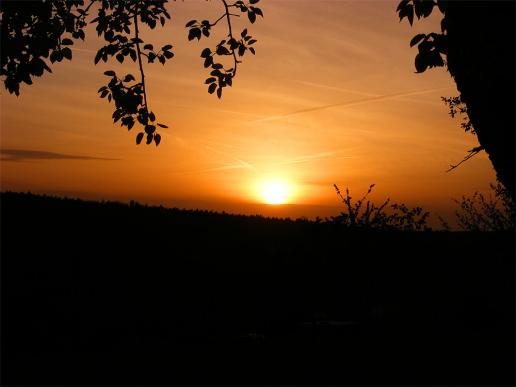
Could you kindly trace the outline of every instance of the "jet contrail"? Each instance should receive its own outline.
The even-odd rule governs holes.
[[[322,152],[318,153],[310,154],[289,159],[283,162],[278,163],[277,165],[287,165],[300,163],[309,162],[315,160],[330,158],[334,157],[341,158],[353,158],[350,156],[336,156],[343,151],[329,151],[327,152]]]
[[[380,94],[376,94],[372,93],[364,92],[358,90],[348,89],[332,86],[316,83],[305,81],[296,80],[294,82],[305,85],[329,90],[337,91],[345,93],[355,94],[370,97],[376,97],[381,96]]]
[[[221,151],[215,148],[209,146],[205,146],[205,150],[206,149],[224,156],[229,158],[237,162],[241,167],[253,170],[255,171],[256,169],[254,166],[241,159],[238,158],[230,154]],[[234,168],[229,168],[232,169]]]
[[[328,109],[335,107],[349,106],[353,106],[371,102],[385,100],[414,95],[424,94],[437,91],[444,90],[452,89],[454,87],[445,87],[443,88],[437,88],[407,92],[386,95],[382,95],[375,97],[369,97],[351,101],[332,104],[323,105],[310,108],[302,109],[281,115],[268,117],[252,121],[252,123],[261,123],[266,122],[273,121],[300,114],[317,111]]]

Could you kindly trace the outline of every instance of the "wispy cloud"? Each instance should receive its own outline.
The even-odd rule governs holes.
[[[2,149],[0,152],[0,161],[11,161],[18,162],[32,160],[90,160],[113,161],[119,160],[121,159],[108,158],[80,155],[74,155],[51,152],[43,151],[32,150],[16,149]]]
[[[352,156],[343,155],[343,151],[329,151],[325,152],[322,152],[304,155],[292,158],[278,164],[279,165],[286,165],[316,161],[318,160],[332,158],[352,158]]]
[[[441,88],[435,88],[415,91],[368,97],[345,102],[338,102],[340,103],[322,105],[298,110],[280,115],[267,117],[252,121],[252,123],[260,123],[274,121],[293,116],[305,113],[324,110],[336,107],[353,106],[374,102],[409,96],[424,94],[445,90],[454,89],[451,87],[445,87]]]

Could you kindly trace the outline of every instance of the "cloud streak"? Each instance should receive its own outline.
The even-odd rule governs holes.
[[[0,152],[0,161],[10,161],[19,162],[31,160],[88,160],[111,161],[116,161],[121,159],[108,158],[80,155],[74,155],[51,152],[43,151],[32,150],[18,149],[2,149]]]
[[[293,164],[304,163],[323,159],[334,158],[352,158],[352,156],[348,156],[342,155],[343,151],[329,151],[325,152],[322,152],[311,154],[304,155],[289,159],[276,165],[288,165]]]
[[[229,158],[237,162],[237,163],[235,167],[235,165],[231,165],[221,168],[230,169],[235,169],[236,166],[238,166],[255,171],[256,169],[254,166],[247,162],[232,155],[225,152],[223,152],[217,149],[210,146],[205,146],[205,149],[224,156]],[[231,167],[232,168],[227,168],[227,167]]]
[[[338,102],[340,103],[322,105],[298,110],[276,116],[272,116],[252,121],[252,123],[257,123],[270,122],[297,115],[312,112],[324,110],[336,107],[346,107],[364,104],[403,97],[424,94],[443,90],[454,89],[451,87],[444,87],[442,88],[436,88],[399,93],[384,95],[368,97],[345,102]]]

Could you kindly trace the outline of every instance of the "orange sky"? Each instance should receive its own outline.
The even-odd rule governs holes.
[[[457,95],[455,84],[443,68],[415,75],[413,63],[415,52],[407,43],[417,32],[439,31],[438,15],[411,28],[407,22],[399,23],[395,12],[397,1],[262,0],[260,4],[266,16],[248,30],[258,40],[256,57],[246,55],[231,89],[225,89],[222,101],[208,94],[204,83],[207,73],[199,56],[203,47],[214,46],[225,34],[224,26],[217,26],[217,34],[209,41],[187,43],[185,24],[190,19],[216,18],[222,10],[218,1],[187,0],[171,3],[172,24],[156,31],[142,31],[143,39],[157,46],[171,43],[176,56],[163,67],[159,64],[146,66],[150,108],[171,128],[160,131],[163,138],[160,146],[135,145],[135,134],[111,122],[112,105],[98,98],[96,92],[106,79],[102,74],[106,70],[137,74],[135,63],[121,65],[115,62],[93,66],[93,56],[102,42],[91,32],[84,44],[75,44],[73,61],[52,66],[53,74],[47,74],[29,87],[24,85],[18,98],[1,92],[1,190],[42,192],[96,199],[135,200],[174,206],[293,217],[337,214],[339,202],[332,185],[348,186],[355,197],[366,191],[369,184],[377,183],[372,199],[380,200],[388,195],[395,201],[420,206],[446,215],[455,205],[451,198],[486,190],[495,177],[487,157],[481,154],[451,173],[444,173],[448,166],[461,160],[469,149],[477,145],[476,137],[463,133],[458,121],[449,117],[439,97]],[[262,206],[257,184],[271,178],[287,180],[294,187],[289,206]],[[63,158],[51,159],[46,153],[30,159],[23,153],[4,152],[13,149],[64,154]]]

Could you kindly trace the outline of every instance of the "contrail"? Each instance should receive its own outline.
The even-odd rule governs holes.
[[[259,123],[273,121],[300,114],[317,111],[328,109],[335,107],[349,106],[353,106],[371,102],[373,102],[401,97],[416,95],[429,93],[437,91],[444,90],[452,89],[454,87],[445,87],[443,88],[436,88],[416,91],[384,95],[359,99],[357,100],[332,104],[317,106],[315,107],[302,109],[281,115],[268,117],[252,121],[252,123]]]
[[[250,169],[255,171],[256,169],[254,166],[250,164],[245,161],[225,152],[223,152],[215,148],[209,146],[205,146],[205,150],[206,149],[219,154],[227,157],[235,161],[244,168]]]
[[[287,165],[307,162],[315,160],[330,158],[334,157],[343,158],[352,158],[352,156],[336,156],[343,151],[329,151],[327,152],[323,152],[305,155],[292,158],[283,162],[278,163],[277,165]]]
[[[355,94],[370,97],[378,97],[382,95],[378,94],[377,94],[360,91],[358,90],[348,89],[332,86],[316,83],[305,81],[296,80],[294,82],[305,85],[329,90],[337,91],[345,93]]]

